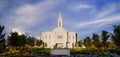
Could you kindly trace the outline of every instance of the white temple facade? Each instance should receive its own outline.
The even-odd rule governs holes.
[[[42,39],[44,43],[44,47],[47,48],[74,48],[77,41],[77,33],[75,32],[69,32],[65,29],[63,28],[62,23],[62,18],[61,13],[60,11],[58,19],[58,23],[57,28],[56,28],[52,31],[49,32],[47,31],[42,32],[41,37],[41,41]]]

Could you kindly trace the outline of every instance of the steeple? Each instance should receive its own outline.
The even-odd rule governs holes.
[[[59,12],[58,23],[58,28],[62,28],[62,18],[61,11]]]

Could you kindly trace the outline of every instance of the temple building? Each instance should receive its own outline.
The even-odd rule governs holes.
[[[52,31],[45,31],[41,33],[41,41],[42,39],[44,43],[44,47],[47,48],[74,48],[77,41],[77,33],[75,32],[69,32],[65,29],[63,27],[63,22],[61,12],[59,14],[58,21],[57,28],[56,28]]]

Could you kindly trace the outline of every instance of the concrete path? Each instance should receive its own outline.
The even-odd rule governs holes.
[[[113,55],[115,57],[120,57],[120,55],[118,55],[115,53],[116,54],[111,53],[111,55]]]

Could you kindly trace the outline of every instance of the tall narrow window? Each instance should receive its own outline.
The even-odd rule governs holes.
[[[47,35],[45,35],[46,40],[47,39]]]
[[[49,40],[51,37],[52,36],[49,36]]]
[[[73,38],[74,40],[74,35]]]

